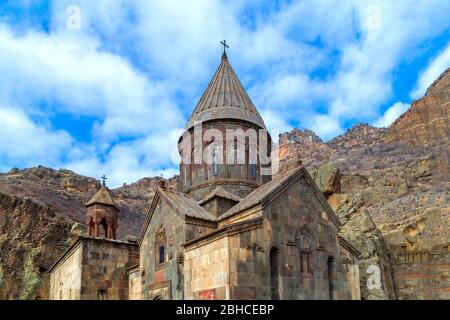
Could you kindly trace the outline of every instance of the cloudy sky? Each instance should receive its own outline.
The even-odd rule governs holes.
[[[107,174],[111,187],[131,182],[146,176],[163,175],[167,178],[178,171],[174,160],[178,135],[219,63],[221,51],[219,41],[225,39],[231,45],[228,58],[271,130],[285,131],[295,127],[312,129],[324,140],[332,138],[361,121],[378,126],[386,126],[407,109],[411,101],[422,96],[427,88],[450,64],[450,4],[449,0],[347,1],[280,1],[144,0],[140,1],[120,0],[1,0],[0,5],[0,173],[14,167],[21,168],[40,165],[74,170],[78,173],[95,177]]]

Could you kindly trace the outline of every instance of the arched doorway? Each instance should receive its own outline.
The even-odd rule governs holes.
[[[270,250],[270,275],[271,295],[271,299],[274,300],[279,300],[280,298],[279,285],[279,258],[280,252],[278,248],[274,247]]]

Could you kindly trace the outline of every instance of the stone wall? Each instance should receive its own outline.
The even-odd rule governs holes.
[[[264,209],[264,216],[268,221],[265,227],[266,239],[270,239],[266,246],[272,246],[272,250],[278,250],[280,281],[280,299],[352,299],[351,292],[347,277],[347,273],[341,260],[341,255],[338,243],[338,231],[323,203],[319,198],[323,195],[313,192],[309,181],[305,177],[301,177]]]
[[[131,269],[128,270],[128,283],[129,293],[128,300],[141,300],[142,298],[142,284],[140,275],[140,271],[138,266],[136,266]]]
[[[128,299],[128,287],[127,268],[139,262],[139,249],[137,244],[118,241],[87,237],[81,236],[74,244],[72,248],[67,251],[50,271],[50,299],[59,300],[124,300]]]
[[[228,246],[229,238],[225,236],[214,240],[208,243],[199,246],[195,246],[186,249],[185,254],[184,272],[185,282],[185,299],[202,299],[206,300],[221,299],[229,299],[230,295],[229,284],[230,270],[229,261],[229,250]]]
[[[185,247],[185,298],[192,299],[326,299],[337,299],[359,299],[359,274],[357,254],[349,245],[340,246],[336,227],[324,206],[325,199],[320,200],[321,194],[313,192],[308,181],[301,177],[278,196],[261,211],[250,210],[227,220],[227,222],[219,225],[220,229],[208,236],[188,242]]]
[[[183,254],[181,246],[185,241],[185,229],[184,218],[177,214],[173,208],[168,205],[165,201],[160,199],[153,213],[152,219],[143,237],[140,248],[141,249],[140,266],[142,281],[143,297],[145,300],[160,299],[184,299],[182,264]],[[164,262],[159,263],[158,256],[158,252],[160,246],[164,246]]]
[[[340,237],[340,248],[341,260],[346,271],[348,282],[350,288],[352,300],[361,300],[360,277],[359,260],[353,251],[349,249],[347,243],[342,243],[344,242]]]
[[[83,259],[83,246],[81,242],[78,242],[76,246],[72,247],[70,251],[68,251],[65,257],[51,273],[50,278],[50,285],[49,300],[77,300],[81,298],[82,274],[81,268]]]
[[[263,249],[264,241],[264,235],[261,218],[254,220],[248,220],[237,225],[237,228],[243,228],[240,232],[230,236],[229,246],[230,256],[230,285],[231,291],[230,295],[232,299],[240,299],[249,300],[260,299],[270,299],[270,294],[268,260],[269,255],[268,251]]]
[[[234,300],[265,299],[270,299],[268,283],[267,266],[267,255],[261,247],[263,240],[262,219],[253,219],[225,227],[208,237],[188,243],[186,247],[186,258],[184,271],[185,275],[185,291],[187,299],[230,299]]]

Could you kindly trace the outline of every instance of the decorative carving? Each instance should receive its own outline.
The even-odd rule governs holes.
[[[300,236],[300,248],[303,249],[311,249],[312,244],[312,240],[310,235],[308,234],[302,233]]]
[[[416,224],[410,224],[412,225],[408,225],[404,230],[404,234],[406,239],[409,243],[413,244],[418,242],[421,234],[421,232],[418,225]]]
[[[420,251],[414,251],[410,252],[404,251],[395,252],[393,255],[393,262],[398,264],[409,263],[416,263],[428,261],[429,253],[427,250],[422,250]]]

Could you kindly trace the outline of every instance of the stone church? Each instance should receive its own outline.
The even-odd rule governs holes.
[[[299,162],[272,175],[267,172],[271,164],[260,160],[271,155],[272,141],[262,118],[234,72],[224,51],[218,68],[192,114],[179,141],[180,159],[180,191],[171,190],[161,183],[151,203],[139,238],[120,241],[115,239],[118,207],[104,185],[87,204],[87,234],[80,237],[54,265],[49,272],[51,281],[50,299],[307,299],[360,299],[358,251],[338,235],[340,223],[327,201],[305,168]],[[243,133],[243,148],[238,147],[239,133],[221,147],[207,148],[231,131]],[[196,143],[196,130],[213,131],[215,135]],[[211,150],[212,161],[200,153],[202,149]],[[244,133],[251,131],[265,133],[251,138]],[[251,150],[256,150],[256,162],[249,161]],[[240,156],[244,162],[235,161]]]

